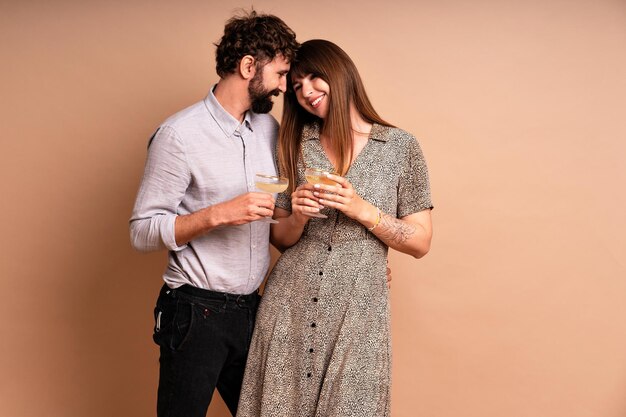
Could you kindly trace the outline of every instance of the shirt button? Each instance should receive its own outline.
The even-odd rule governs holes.
[[[323,274],[323,272],[321,271],[319,271],[319,275],[322,276]]]
[[[309,378],[313,375],[311,373],[307,373],[307,378]]]
[[[311,323],[311,327],[314,328],[316,327],[316,323],[312,322],[314,323]]]
[[[331,251],[332,249],[332,247],[330,246],[328,246],[328,251]]]
[[[314,302],[318,302],[318,299],[319,298],[315,297],[311,300]]]
[[[309,353],[313,353],[314,351],[313,347],[312,349],[311,347],[309,350]]]

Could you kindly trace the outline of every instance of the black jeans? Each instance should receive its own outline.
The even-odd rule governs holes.
[[[164,285],[160,292],[155,311],[154,341],[160,346],[160,370],[157,406],[157,417],[205,417],[215,388],[217,388],[233,416],[235,416],[259,299],[258,293],[240,296],[210,291],[186,285],[174,290]]]

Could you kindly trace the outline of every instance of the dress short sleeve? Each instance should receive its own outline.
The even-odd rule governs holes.
[[[295,189],[297,185],[290,184],[290,187],[286,190],[284,192],[278,193],[276,198],[275,207],[277,207],[291,212],[291,193],[289,190],[290,188]],[[278,145],[279,147],[278,140],[274,152],[275,161],[275,165],[279,176],[285,176],[283,172],[280,169],[280,165],[278,155]]]
[[[426,163],[418,141],[412,136],[407,144],[407,151],[402,172],[399,179],[397,217],[401,218],[420,211],[433,208],[431,197],[428,172]]]
[[[278,193],[276,198],[275,207],[277,207],[291,212],[291,194],[286,191],[284,192]]]

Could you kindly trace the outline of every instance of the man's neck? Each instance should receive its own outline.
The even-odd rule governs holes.
[[[220,79],[213,92],[215,97],[222,107],[238,121],[243,122],[246,113],[250,107],[250,102],[247,83],[235,78],[234,76],[228,76],[228,77]]]

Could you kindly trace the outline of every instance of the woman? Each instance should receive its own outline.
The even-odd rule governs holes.
[[[333,43],[321,39],[302,43],[290,71],[279,140],[279,161],[282,174],[288,177],[294,192],[279,194],[274,215],[280,222],[272,226],[271,238],[274,245],[284,250],[268,280],[258,314],[237,416],[381,417],[389,415],[391,350],[385,261],[389,247],[419,258],[428,252],[432,235],[430,211],[432,207],[426,166],[417,141],[409,134],[383,121],[371,106],[356,68],[346,53]],[[328,175],[335,185],[307,185],[304,173],[306,167],[320,168],[339,175]],[[309,217],[321,211],[327,218]]]

